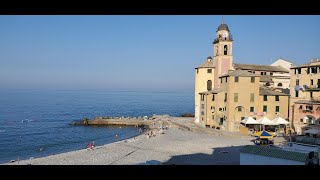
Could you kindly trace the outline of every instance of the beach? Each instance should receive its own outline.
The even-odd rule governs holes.
[[[10,163],[4,163],[8,165],[93,165],[150,165],[154,164],[173,165],[240,165],[240,156],[239,149],[243,146],[253,144],[250,140],[254,138],[247,136],[243,136],[237,133],[227,134],[215,133],[220,130],[207,129],[205,128],[206,131],[194,131],[184,130],[175,126],[170,126],[170,128],[163,130],[164,134],[156,134],[156,136],[148,138],[145,132],[133,138],[128,139],[101,146],[94,147],[94,150],[88,150],[84,149],[60,154],[52,155],[45,157],[37,158]],[[190,125],[194,124],[192,118],[179,119],[180,122],[187,121]],[[202,129],[200,126],[198,129]]]

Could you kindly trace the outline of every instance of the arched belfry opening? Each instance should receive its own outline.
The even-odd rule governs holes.
[[[228,50],[228,46],[226,45],[224,45],[224,55],[227,55]]]

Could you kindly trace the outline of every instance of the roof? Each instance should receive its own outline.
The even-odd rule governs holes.
[[[292,69],[300,68],[307,67],[319,67],[320,65],[320,59],[318,58],[314,58],[316,59],[312,59],[310,63],[299,65],[301,66],[296,66],[289,68]]]
[[[263,75],[261,76],[260,77],[260,82],[273,82],[271,76]]]
[[[230,31],[229,30],[229,29],[227,25],[228,24],[221,23],[223,24],[220,24],[217,31],[224,30]]]
[[[320,105],[320,102],[313,101],[303,100],[299,100],[293,103],[296,104],[309,104]]]
[[[215,68],[213,61],[211,59],[210,61],[206,60],[203,64],[199,65],[196,69],[199,68]]]
[[[231,71],[230,71],[226,74],[219,77],[220,78],[230,76],[239,76],[252,77],[256,77],[261,76],[247,71],[245,70],[233,70]]]
[[[290,96],[290,95],[285,93],[274,91],[273,91],[270,89],[264,87],[260,87],[259,90],[259,95],[263,95],[274,96],[278,95],[279,96]]]
[[[308,153],[303,153],[299,152],[289,151],[273,148],[271,148],[259,146],[253,145],[255,146],[249,145],[247,145],[240,149],[240,152],[244,153],[270,157],[284,159],[296,161],[305,162],[309,159],[308,157]]]
[[[220,92],[222,90],[220,89],[215,89],[207,91],[198,93],[201,94],[207,94],[205,95],[212,94],[216,94]]]
[[[261,65],[251,64],[243,64],[235,63],[233,64],[235,68],[235,69],[250,70],[264,71],[277,72],[281,72],[288,73],[290,72],[286,69],[280,66]]]

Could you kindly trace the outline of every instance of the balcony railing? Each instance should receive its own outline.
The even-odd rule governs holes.
[[[315,84],[317,85],[311,85],[309,86],[304,90],[309,91],[320,91],[320,84]]]
[[[315,110],[310,110],[306,109],[308,110],[303,110],[303,113],[313,113],[314,111]]]
[[[316,102],[320,102],[320,97],[312,97],[311,100],[312,101]]]

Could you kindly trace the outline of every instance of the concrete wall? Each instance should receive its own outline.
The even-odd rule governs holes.
[[[255,155],[251,154],[244,153],[240,153],[240,165],[305,165],[305,163],[303,162],[290,160],[284,159],[275,158],[271,157]]]

